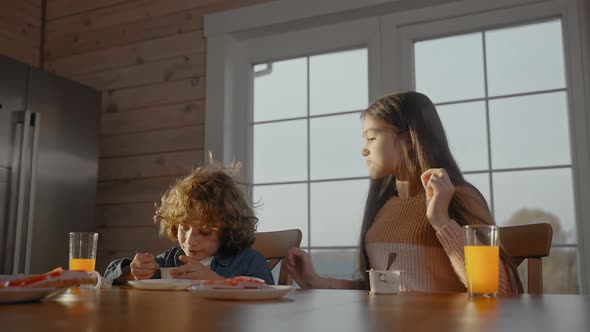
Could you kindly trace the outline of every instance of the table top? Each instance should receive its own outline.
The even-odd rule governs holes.
[[[278,300],[249,301],[205,300],[190,291],[156,291],[138,290],[125,287],[99,290],[72,288],[63,294],[40,302],[0,305],[0,326],[2,331],[174,331],[178,330],[221,331],[255,331],[259,332],[287,330],[308,331],[519,331],[590,331],[590,297],[579,295],[525,295],[510,297],[484,298],[470,298],[465,293],[445,294],[430,294],[408,293],[396,295],[370,295],[366,291],[344,290],[297,290]]]

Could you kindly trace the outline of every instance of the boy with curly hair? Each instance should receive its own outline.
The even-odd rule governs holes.
[[[252,207],[234,179],[234,175],[239,165],[226,168],[214,165],[198,167],[186,177],[177,181],[163,196],[160,205],[155,212],[154,221],[159,224],[160,235],[167,237],[180,245],[154,257],[151,253],[137,253],[133,260],[126,258],[119,259],[110,263],[105,273],[105,277],[116,282],[123,282],[128,280],[153,279],[160,278],[160,268],[175,267],[170,274],[175,278],[184,279],[209,280],[239,276],[248,276],[262,279],[268,284],[273,285],[274,281],[266,260],[257,250],[250,248],[254,241],[258,219],[255,215]]]

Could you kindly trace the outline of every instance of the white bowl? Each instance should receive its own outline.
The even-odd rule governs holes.
[[[373,270],[368,270],[369,274],[370,288],[370,293],[375,294],[397,294],[404,289],[403,280],[403,271],[399,270],[375,270],[371,269]]]
[[[171,270],[175,269],[175,267],[170,267],[168,268],[160,268],[161,279],[174,279],[174,278],[171,274]]]

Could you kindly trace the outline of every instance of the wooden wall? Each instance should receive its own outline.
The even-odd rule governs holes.
[[[100,234],[97,270],[102,272],[110,260],[123,256],[132,257],[136,251],[157,253],[174,244],[167,240],[158,239],[156,226],[152,222],[154,204],[174,179],[186,173],[203,159],[203,114],[205,78],[205,41],[202,33],[203,15],[213,12],[263,2],[268,0],[51,0],[47,2],[46,25],[45,69],[75,80],[103,91],[101,142],[96,223]]]
[[[16,60],[36,66],[39,66],[40,56],[42,9],[41,11],[42,0],[0,0],[0,53]]]

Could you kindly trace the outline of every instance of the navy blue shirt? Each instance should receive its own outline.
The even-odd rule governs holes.
[[[237,276],[248,276],[263,279],[269,285],[275,285],[274,280],[270,270],[267,261],[259,252],[252,248],[245,248],[233,256],[227,256],[215,255],[211,263],[210,268],[219,275],[224,278],[231,278]],[[186,264],[178,259],[180,255],[185,255],[180,247],[174,247],[155,257],[155,260],[159,267],[176,267]],[[112,281],[127,273],[130,273],[130,265],[132,260],[128,258],[122,258],[111,262],[104,273],[104,277]],[[160,270],[157,270],[151,279],[160,279]]]

